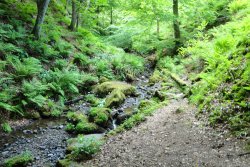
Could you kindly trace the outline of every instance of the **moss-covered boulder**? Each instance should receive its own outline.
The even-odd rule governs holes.
[[[31,153],[32,152],[27,151],[23,153],[13,157],[5,160],[4,163],[4,167],[23,167],[28,166],[26,165],[34,160],[34,158]]]
[[[115,89],[117,90],[112,91],[110,95],[108,95],[105,101],[105,107],[110,108],[116,106],[118,106],[124,102],[126,98],[125,94],[119,89]]]
[[[58,160],[58,161],[56,166],[59,167],[81,167],[81,165],[74,161],[68,158],[64,158],[66,159]]]
[[[161,91],[157,90],[156,92],[155,90],[153,97],[157,98],[161,101],[164,101],[166,99],[166,95]]]
[[[98,126],[96,124],[88,122],[89,121],[84,121],[86,122],[80,122],[75,126],[75,130],[77,134],[81,134],[82,133],[86,134],[93,133],[98,131]]]
[[[40,113],[37,111],[32,111],[25,113],[25,117],[29,119],[40,119],[41,117]]]
[[[98,98],[94,96],[96,95],[92,94],[89,94],[85,96],[84,99],[85,101],[91,104],[91,106],[95,107],[99,105],[101,102],[102,101]]]
[[[107,95],[113,91],[116,90],[120,90],[123,94],[127,96],[128,95],[133,95],[137,92],[136,91],[135,87],[131,85],[124,82],[114,81],[108,81],[110,82],[105,82],[98,85],[94,88],[94,92],[98,95],[103,97]]]
[[[159,70],[155,70],[153,74],[149,79],[149,84],[151,85],[155,85],[153,84],[158,83],[162,81],[162,76],[160,75],[162,75],[160,71]]]
[[[99,82],[100,84],[106,82],[110,81],[109,80],[109,79],[105,77],[101,77],[99,80]]]
[[[89,122],[88,117],[82,113],[78,112],[70,112],[67,114],[68,124],[66,126],[66,131],[73,133],[77,133],[78,134],[82,133],[87,134],[92,133],[99,132],[99,128],[96,124]]]
[[[91,108],[90,112],[89,113],[90,120],[97,124],[98,125],[102,127],[108,127],[108,124],[111,119],[110,120],[111,116],[111,110],[108,108],[104,108],[94,107],[96,108]]]
[[[82,122],[86,122],[88,120],[87,116],[80,112],[68,112],[67,115],[68,122],[74,123],[78,124],[76,123]]]

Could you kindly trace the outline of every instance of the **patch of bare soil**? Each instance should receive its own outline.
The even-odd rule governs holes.
[[[248,154],[242,155],[246,152],[243,149],[243,142],[238,139],[230,137],[226,137],[220,133],[208,127],[202,125],[203,123],[198,121],[195,117],[195,107],[188,104],[187,100],[172,101],[168,106],[155,112],[153,116],[148,118],[147,121],[129,131],[123,133],[108,139],[107,143],[103,146],[102,151],[93,159],[82,164],[82,166],[94,166],[117,167],[181,167],[250,167],[250,155]]]

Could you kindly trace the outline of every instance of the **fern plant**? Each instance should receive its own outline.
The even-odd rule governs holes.
[[[47,98],[44,96],[46,91],[48,90],[48,86],[43,84],[38,80],[35,78],[30,81],[26,81],[26,80],[23,81],[21,90],[23,95],[24,95],[25,99],[20,99],[24,105],[30,105],[30,103],[32,103],[39,107],[43,107],[41,106],[45,105]]]
[[[39,60],[35,58],[31,57],[30,58],[26,58],[22,59],[22,61],[17,58],[18,57],[12,56],[8,56],[7,59],[8,64],[14,69],[13,73],[12,73],[14,78],[19,78],[17,79],[24,78],[29,78],[34,76],[38,74],[42,71],[42,66]]]

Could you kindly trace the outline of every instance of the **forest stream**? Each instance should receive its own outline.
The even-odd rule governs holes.
[[[69,134],[65,131],[66,119],[67,118],[63,117],[59,119],[42,119],[33,121],[29,121],[28,125],[18,129],[9,135],[5,134],[0,134],[1,139],[0,144],[0,151],[2,156],[0,156],[0,162],[3,163],[4,159],[17,155],[24,151],[31,151],[35,158],[35,160],[29,166],[39,167],[46,166],[55,166],[57,161],[65,156],[66,144],[67,139],[75,135]],[[113,118],[112,127],[106,129],[104,133],[96,134],[91,134],[88,136],[94,136],[101,137],[111,130],[115,128],[123,121],[128,117],[125,113],[129,113],[133,114],[138,106],[140,101],[144,99],[150,99],[153,93],[160,88],[160,84],[156,84],[152,86],[148,86],[148,79],[151,73],[149,70],[139,77],[131,84],[136,87],[137,93],[140,95],[136,97],[128,97],[125,101],[120,107],[112,109],[112,113],[115,118]],[[69,106],[75,109],[73,110],[82,112],[86,114],[90,109],[88,102],[80,101],[75,104],[72,104]]]

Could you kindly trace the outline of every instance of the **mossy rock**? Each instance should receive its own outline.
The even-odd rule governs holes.
[[[43,111],[42,113],[41,111],[41,117],[46,118],[52,117],[51,116],[51,112],[47,111]]]
[[[91,106],[95,107],[99,105],[101,101],[100,99],[94,96],[94,94],[89,94],[87,95],[86,95],[84,99],[85,99],[85,101],[91,104]]]
[[[69,122],[66,126],[66,131],[73,133],[77,133],[78,134],[83,133],[85,134],[94,133],[98,131],[99,131],[99,127],[95,124],[94,123],[90,123],[87,116],[82,113],[78,112],[68,112],[67,117]]]
[[[156,66],[158,58],[156,54],[154,54],[152,55],[147,57],[147,59],[151,66],[154,67]]]
[[[80,167],[81,165],[74,161],[67,158],[66,159],[58,160],[57,165],[55,166],[60,167]]]
[[[110,81],[109,80],[109,79],[105,77],[101,77],[99,80],[99,82],[100,84],[106,82]]]
[[[25,118],[32,119],[40,119],[41,117],[40,113],[37,111],[33,111],[25,113]],[[50,114],[49,113],[49,115],[50,115]]]
[[[131,82],[135,80],[137,78],[132,74],[126,74],[126,81]]]
[[[13,157],[5,160],[4,163],[4,167],[23,167],[28,166],[26,165],[34,160],[34,159],[31,153],[31,152],[26,151],[26,152],[23,153]]]
[[[155,85],[153,84],[158,83],[162,81],[162,77],[160,71],[159,70],[155,70],[153,74],[149,79],[149,84],[151,85]]]
[[[67,118],[69,122],[73,123],[77,123],[76,124],[80,122],[87,122],[88,120],[87,116],[82,113],[78,112],[68,112],[67,114]]]
[[[156,92],[155,90],[153,97],[155,97],[159,99],[160,101],[164,101],[166,99],[166,95],[162,92],[158,90]]]
[[[111,110],[108,108],[103,108],[95,107],[97,108],[93,108],[91,109],[89,114],[90,118],[90,120],[91,118],[93,122],[102,127],[107,127],[108,125],[108,121],[109,121],[111,116],[110,114]]]
[[[66,130],[66,131],[71,133],[75,131],[75,125],[71,123],[67,123],[65,130]]]
[[[125,94],[119,89],[114,90],[106,99],[105,102],[105,107],[109,108],[113,107],[118,106],[124,102],[126,98]]]
[[[123,94],[127,96],[128,95],[133,95],[137,92],[136,91],[135,87],[131,85],[124,82],[114,81],[108,81],[110,82],[105,82],[100,84],[95,87],[94,91],[97,95],[102,96],[103,96],[103,97],[107,95],[113,91],[116,90],[120,90]]]
[[[90,123],[86,121],[87,122],[79,122],[75,127],[75,129],[76,133],[80,134],[82,133],[87,134],[94,133],[98,130],[98,126],[96,124],[92,123]]]

